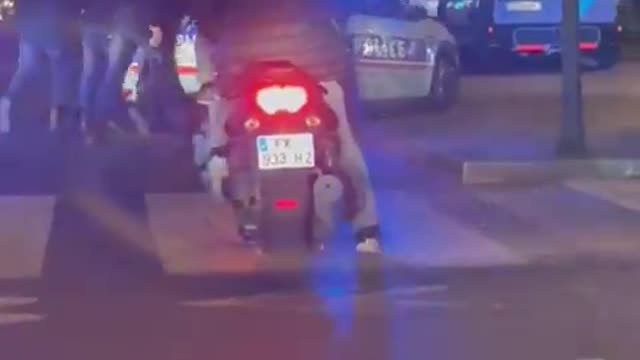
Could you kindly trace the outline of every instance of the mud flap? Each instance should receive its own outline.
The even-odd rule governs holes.
[[[343,216],[344,211],[343,207],[344,193],[344,185],[338,177],[333,175],[323,175],[316,180],[313,185],[314,212],[313,231],[313,236],[315,240],[321,244],[326,244],[332,237],[336,230],[336,216]]]

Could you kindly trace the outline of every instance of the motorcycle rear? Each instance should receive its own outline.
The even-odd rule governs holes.
[[[248,68],[241,81],[241,91],[234,115],[226,122],[230,145],[228,157],[231,193],[241,233],[247,240],[254,241],[263,249],[270,252],[293,251],[306,251],[322,248],[333,232],[333,220],[337,206],[342,198],[343,187],[334,165],[339,153],[339,145],[336,133],[338,120],[324,101],[324,92],[319,83],[304,71],[288,63],[279,62],[257,63]]]

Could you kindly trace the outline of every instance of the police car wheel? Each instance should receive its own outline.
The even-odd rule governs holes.
[[[436,111],[446,111],[456,103],[458,98],[459,93],[460,71],[458,66],[455,61],[451,57],[444,55],[439,55],[436,60],[430,94],[430,104]]]

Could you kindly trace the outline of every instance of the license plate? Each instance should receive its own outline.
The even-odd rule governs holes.
[[[258,165],[260,170],[293,169],[310,168],[315,167],[315,156],[313,136],[312,134],[305,133],[300,134],[266,135],[257,137]]]
[[[358,35],[354,36],[353,43],[354,49],[357,57],[362,60],[378,60],[418,62],[422,62],[426,61],[426,42],[421,39],[412,39],[396,37],[387,37],[369,34],[367,35]]]
[[[510,1],[506,5],[508,11],[531,12],[538,12],[542,10],[542,3],[538,1]]]

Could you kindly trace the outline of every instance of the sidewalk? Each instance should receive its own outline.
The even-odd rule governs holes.
[[[389,118],[378,121],[369,128],[368,138],[384,138],[387,143],[397,138],[399,143],[409,142],[425,152],[441,155],[456,161],[485,160],[507,161],[512,160],[544,160],[556,158],[554,153],[562,118],[562,96],[554,75],[521,75],[515,76],[493,76],[465,78],[463,82],[463,94],[460,104],[447,113],[441,114],[429,113],[397,118]],[[640,157],[640,93],[626,93],[624,89],[637,83],[640,89],[640,66],[637,72],[615,74],[605,73],[594,74],[591,85],[585,86],[584,117],[590,151],[594,156],[623,158]]]
[[[594,257],[640,260],[640,180],[620,180],[574,179],[516,184],[466,186],[461,183],[462,163],[469,161],[512,161],[525,163],[555,160],[555,145],[562,112],[561,98],[558,91],[540,91],[543,87],[553,88],[544,78],[535,76],[529,77],[541,87],[530,89],[517,87],[526,77],[489,77],[484,80],[484,89],[476,88],[478,79],[465,80],[465,94],[460,105],[449,113],[418,115],[409,118],[385,119],[372,124],[364,138],[379,150],[368,157],[374,168],[381,163],[400,162],[396,169],[413,169],[417,185],[426,196],[425,201],[433,213],[421,212],[432,218],[442,217],[493,242],[515,258],[525,262]],[[596,158],[640,159],[640,106],[633,96],[602,95],[602,88],[597,88],[585,97],[585,118],[591,155]],[[421,241],[450,245],[450,249],[455,249],[459,234],[440,234],[432,228]],[[627,79],[625,84],[630,84],[640,77],[618,74],[613,77],[597,74],[609,82],[616,76]],[[408,192],[415,190],[398,183],[396,188]],[[388,172],[379,169],[376,176],[391,177]],[[618,92],[615,86],[602,85]]]
[[[561,69],[554,72],[547,72],[520,74],[513,74],[496,76],[492,75],[480,75],[466,76],[462,87],[465,96],[480,94],[484,97],[491,96],[500,98],[507,94],[511,97],[522,97],[560,95],[562,90],[562,80]],[[636,81],[640,76],[640,62],[620,62],[613,69],[605,71],[583,71],[583,91],[586,96],[621,96],[636,97],[640,95],[640,84]]]

